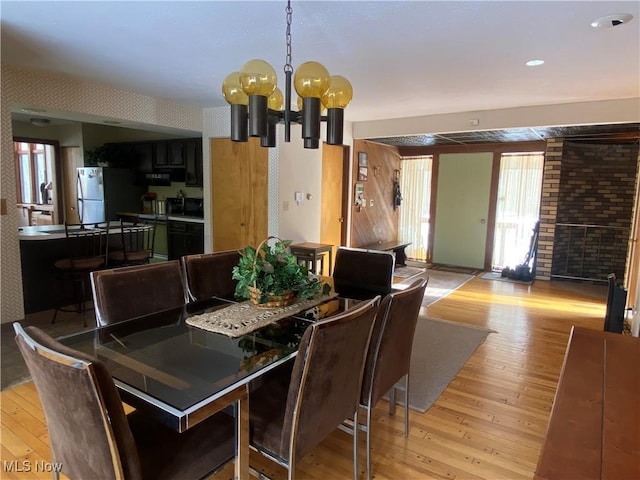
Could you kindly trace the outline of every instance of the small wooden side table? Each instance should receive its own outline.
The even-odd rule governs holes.
[[[304,261],[308,266],[311,265],[309,270],[316,274],[323,274],[324,266],[324,256],[328,253],[328,275],[330,276],[333,263],[333,249],[334,245],[329,244],[313,243],[306,242],[292,245],[290,245],[290,251],[297,258],[298,262]],[[320,272],[317,271],[317,261],[320,260],[321,262]]]

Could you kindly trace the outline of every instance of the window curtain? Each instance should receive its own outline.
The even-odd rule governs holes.
[[[539,213],[544,161],[544,152],[532,152],[530,153],[506,153],[501,156],[495,228],[494,244],[492,265],[494,270],[501,270],[506,267],[513,268],[523,262],[530,247],[530,243],[534,227],[539,218]]]
[[[421,156],[419,157],[404,157],[401,161],[400,188],[402,196],[402,201],[399,210],[399,240],[412,243],[405,250],[407,258],[418,261],[426,261],[429,233],[430,194],[433,156]]]

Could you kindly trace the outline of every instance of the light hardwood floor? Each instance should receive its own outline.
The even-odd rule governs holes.
[[[564,283],[537,281],[531,286],[487,280],[476,277],[454,293],[425,309],[428,316],[491,328],[497,332],[489,335],[433,406],[424,414],[411,412],[411,428],[409,439],[403,436],[402,408],[398,408],[395,417],[388,416],[386,402],[380,402],[374,413],[373,440],[373,474],[377,480],[431,479],[532,479],[541,448],[571,326],[576,325],[596,329],[602,329],[605,306],[604,289],[585,287],[566,288]],[[1,392],[1,462],[15,460],[51,460],[43,414],[32,382]],[[351,436],[343,432],[337,431],[304,458],[297,471],[297,478],[339,480],[352,478]],[[15,479],[50,478],[50,474],[33,472],[17,474],[1,471],[0,478]],[[252,461],[274,479],[287,478],[283,471],[252,457]],[[232,470],[229,466],[215,476],[215,480],[232,479]]]

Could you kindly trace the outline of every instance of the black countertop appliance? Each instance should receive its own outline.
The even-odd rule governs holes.
[[[183,215],[185,216],[202,218],[204,217],[203,204],[203,198],[179,197],[168,197],[165,202],[165,208],[166,214],[172,216]]]

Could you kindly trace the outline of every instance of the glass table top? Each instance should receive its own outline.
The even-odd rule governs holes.
[[[289,317],[240,337],[234,338],[187,325],[184,321],[191,315],[218,310],[230,305],[228,300],[214,298],[72,335],[59,340],[64,344],[96,357],[105,364],[119,387],[135,396],[143,396],[151,403],[172,408],[182,412],[194,408],[201,402],[214,400],[233,388],[248,382],[265,371],[295,356],[304,331],[314,320],[342,312],[358,301],[336,298],[326,301],[295,316]]]

